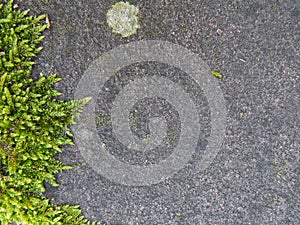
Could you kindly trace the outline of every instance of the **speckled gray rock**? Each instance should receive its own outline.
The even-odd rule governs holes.
[[[59,188],[47,186],[46,195],[51,198],[53,203],[81,204],[83,212],[88,218],[111,224],[283,224],[300,224],[300,129],[300,99],[299,54],[300,50],[299,21],[300,2],[296,0],[279,1],[245,0],[215,0],[193,1],[187,0],[129,1],[139,7],[141,18],[141,27],[136,34],[125,40],[113,34],[107,25],[105,16],[112,3],[104,0],[61,0],[29,0],[18,2],[21,8],[31,8],[34,13],[48,13],[51,21],[51,30],[47,31],[43,52],[39,55],[35,73],[57,73],[64,79],[56,87],[64,93],[62,98],[72,100],[76,86],[84,72],[93,61],[103,53],[120,45],[134,41],[157,39],[182,45],[197,54],[212,68],[223,73],[223,79],[219,82],[226,101],[228,126],[222,148],[212,164],[203,172],[197,174],[195,168],[207,143],[206,138],[210,131],[210,115],[206,99],[194,85],[188,86],[189,91],[196,95],[202,109],[203,135],[193,158],[186,167],[171,178],[153,186],[137,187],[123,186],[112,182],[96,173],[89,165],[81,164],[85,161],[77,148],[68,146],[64,147],[64,153],[59,156],[65,163],[79,166],[58,175]],[[153,151],[148,156],[135,152],[124,152],[120,145],[113,140],[111,132],[102,132],[99,126],[100,133],[110,146],[110,153],[127,163],[154,163],[172,153],[172,144],[161,152]],[[172,74],[180,82],[180,71],[158,64],[145,64],[141,63],[123,69],[119,72],[133,79],[145,72],[156,74]],[[107,92],[98,98],[99,108],[109,109],[112,100],[124,85],[124,81],[112,78],[106,85]],[[178,116],[172,107],[160,101],[154,103],[162,106],[161,113],[165,113],[173,121],[172,128],[175,134],[178,130]],[[140,127],[134,131],[137,136],[144,136],[146,131],[143,119],[146,114],[140,113]],[[147,102],[140,102],[136,109],[147,109]]]

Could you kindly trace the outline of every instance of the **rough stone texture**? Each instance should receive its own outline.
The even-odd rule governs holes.
[[[275,224],[300,224],[300,87],[299,66],[300,35],[299,17],[300,4],[299,0],[269,0],[205,0],[201,1],[179,0],[165,0],[129,1],[140,7],[141,26],[137,34],[128,39],[112,34],[105,21],[105,14],[114,1],[96,0],[24,0],[18,1],[20,8],[31,8],[33,13],[47,13],[51,21],[51,29],[45,32],[44,50],[38,57],[38,64],[35,68],[35,75],[41,72],[45,74],[56,73],[64,79],[55,87],[63,93],[63,99],[72,99],[76,84],[91,62],[105,52],[119,45],[137,40],[159,39],[182,45],[196,53],[212,68],[224,74],[220,84],[226,100],[228,113],[228,125],[223,146],[211,166],[204,173],[196,173],[191,164],[170,179],[149,187],[126,187],[111,182],[95,173],[89,165],[82,164],[84,160],[76,147],[67,146],[59,157],[67,164],[78,165],[72,170],[66,171],[58,175],[59,188],[47,187],[47,196],[51,198],[53,203],[81,204],[84,215],[93,221],[97,220],[109,224]],[[159,69],[154,67],[152,73]]]

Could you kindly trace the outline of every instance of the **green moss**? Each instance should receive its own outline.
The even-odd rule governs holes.
[[[78,206],[63,205],[59,206],[51,204],[43,195],[45,181],[57,187],[55,173],[70,168],[54,158],[55,153],[61,152],[61,145],[73,144],[69,125],[74,124],[74,117],[78,115],[83,106],[89,99],[66,101],[57,101],[56,96],[62,94],[52,88],[53,84],[61,80],[55,74],[48,76],[40,76],[36,82],[31,77],[32,67],[35,63],[33,58],[43,49],[37,45],[44,39],[42,32],[47,28],[46,15],[36,16],[27,16],[29,10],[22,12],[13,9],[13,0],[5,5],[0,4],[0,124],[0,219],[3,225],[15,222],[21,224],[53,224],[57,225],[74,224],[92,224],[81,215],[81,211]]]
[[[110,115],[106,113],[98,113],[100,114],[96,114],[96,118],[94,119],[97,121],[95,121],[98,126],[109,126],[112,122]]]

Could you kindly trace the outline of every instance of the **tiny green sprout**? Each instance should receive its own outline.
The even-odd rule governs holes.
[[[216,54],[215,57],[215,59],[213,60],[218,61],[220,59],[219,56],[219,54]]]
[[[217,71],[213,70],[211,70],[211,73],[216,77],[220,79],[222,78],[222,74]]]
[[[140,28],[137,15],[139,13],[139,9],[135,6],[131,5],[127,2],[126,3],[121,1],[112,6],[108,11],[106,16],[107,22],[110,28],[112,28],[113,33],[121,34],[122,37],[125,38],[130,36],[136,33],[137,29]]]

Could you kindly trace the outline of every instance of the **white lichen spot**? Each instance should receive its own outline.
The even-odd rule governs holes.
[[[127,2],[118,2],[109,9],[106,16],[107,22],[109,26],[112,30],[115,33],[120,34],[123,38],[131,36],[131,35],[136,33],[136,32],[139,27],[137,13],[138,15],[139,10],[136,6],[132,5],[131,5]]]

